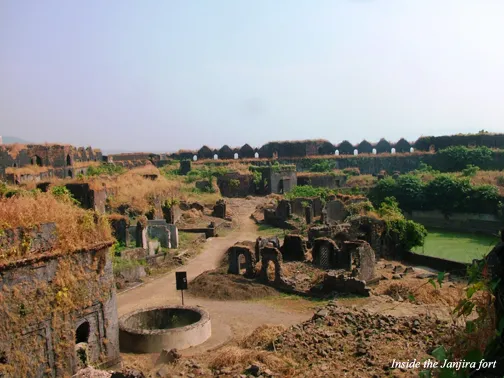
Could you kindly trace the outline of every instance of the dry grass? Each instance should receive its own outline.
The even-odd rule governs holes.
[[[36,165],[31,165],[19,168],[10,167],[6,168],[6,174],[25,175],[31,174],[35,175],[39,174],[43,172],[47,172],[51,167],[43,167]]]
[[[377,178],[369,174],[364,174],[366,175],[351,176],[349,177],[344,185],[344,187],[367,187],[372,186],[377,182]]]
[[[94,212],[81,209],[67,200],[55,198],[51,193],[20,194],[10,198],[0,198],[0,229],[9,229],[19,227],[31,228],[43,223],[55,222],[58,240],[55,251],[71,251],[87,247],[94,244],[112,240],[110,225],[104,216],[97,216]],[[1,252],[0,259],[2,263],[15,260],[21,257],[19,251],[13,249]]]
[[[258,348],[265,349],[285,331],[286,327],[282,325],[274,325],[264,324],[254,330],[254,332],[248,336],[245,337],[239,341],[239,345],[243,348],[252,349]]]
[[[293,360],[283,355],[272,352],[247,349],[241,348],[237,346],[226,346],[216,351],[216,354],[211,359],[208,366],[213,369],[221,369],[226,367],[243,366],[259,363],[274,371],[282,374],[282,376],[292,376],[293,372],[293,368],[296,364]]]
[[[27,148],[27,145],[25,144],[16,143],[12,144],[6,145],[4,147],[8,152],[8,153],[11,157],[15,159],[18,155],[20,151]]]
[[[101,163],[97,161],[88,161],[86,162],[74,162],[72,166],[72,167],[77,168],[95,166],[100,166]]]

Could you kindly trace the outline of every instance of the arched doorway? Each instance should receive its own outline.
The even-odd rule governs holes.
[[[353,153],[354,155],[358,155],[358,150],[356,149],[354,149]]]
[[[76,344],[81,343],[87,343],[89,339],[90,329],[90,325],[88,321],[84,321],[76,330],[75,337],[75,342]]]
[[[198,158],[197,155],[194,155],[193,157],[193,161],[197,161]]]
[[[72,165],[72,160],[70,155],[68,154],[66,158],[66,165],[68,166]]]
[[[213,157],[214,160],[218,160],[218,155],[216,154],[214,154]]]
[[[238,153],[234,153],[234,159],[238,159],[239,157]]]
[[[257,152],[255,152],[254,156],[255,158],[259,158],[259,153]]]
[[[68,173],[68,177],[73,178],[73,173],[71,169],[69,169],[67,173]]]
[[[372,154],[375,154],[376,156],[377,152],[376,148],[373,148],[372,150]]]
[[[43,166],[42,159],[40,156],[36,155],[34,155],[31,160],[31,163],[32,165]]]
[[[339,150],[335,150],[335,155],[338,156],[339,154]]]

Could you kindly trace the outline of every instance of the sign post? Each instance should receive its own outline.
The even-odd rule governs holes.
[[[176,289],[181,291],[182,299],[182,305],[184,305],[184,299],[183,292],[185,289],[186,291],[188,286],[187,283],[187,273],[185,272],[176,272]]]

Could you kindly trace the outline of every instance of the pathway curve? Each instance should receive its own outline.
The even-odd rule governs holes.
[[[287,326],[304,321],[311,316],[311,312],[288,311],[274,308],[265,304],[247,301],[221,301],[201,298],[185,295],[184,301],[186,305],[201,306],[209,312],[212,324],[212,337],[206,342],[200,346],[184,351],[186,355],[200,353],[224,343],[234,337],[240,337],[250,333],[261,324],[282,324]],[[257,236],[257,227],[250,216],[257,204],[265,200],[261,198],[255,198],[250,200],[240,199],[228,199],[228,205],[232,209],[234,218],[238,221],[239,227],[223,237],[212,238],[207,240],[201,253],[185,265],[176,270],[186,271],[189,282],[204,271],[215,269],[219,264],[228,248],[238,241],[249,240],[255,240]],[[138,309],[169,304],[181,304],[181,296],[175,287],[175,270],[140,286],[119,294],[117,299],[119,316]]]

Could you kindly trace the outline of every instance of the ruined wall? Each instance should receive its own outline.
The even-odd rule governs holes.
[[[87,341],[88,349],[87,353],[88,361],[96,366],[102,363],[117,363],[119,359],[119,349],[116,295],[108,243],[88,250],[60,255],[40,255],[34,258],[0,266],[0,287],[2,294],[0,305],[0,354],[4,357],[0,367],[0,375],[7,377],[53,377],[68,376],[76,372],[79,361],[76,354],[76,342]]]
[[[338,188],[345,184],[347,177],[344,175],[322,174],[305,174],[298,172],[297,175],[297,185],[310,185],[314,187],[320,187],[333,189]]]
[[[435,228],[459,232],[470,232],[481,233],[489,235],[495,235],[499,233],[502,228],[503,220],[495,215],[491,214],[457,213],[446,215],[436,209],[431,211],[413,211],[404,215],[408,218],[423,225],[427,228]]]
[[[218,177],[217,182],[221,195],[225,197],[245,197],[249,195],[254,194],[255,188],[252,175],[244,175],[236,173],[231,173],[233,174],[228,174]]]
[[[93,209],[100,213],[105,213],[105,208],[107,195],[105,189],[97,190],[91,189],[88,183],[72,183],[64,185],[72,195],[80,204],[82,208],[89,209]]]

